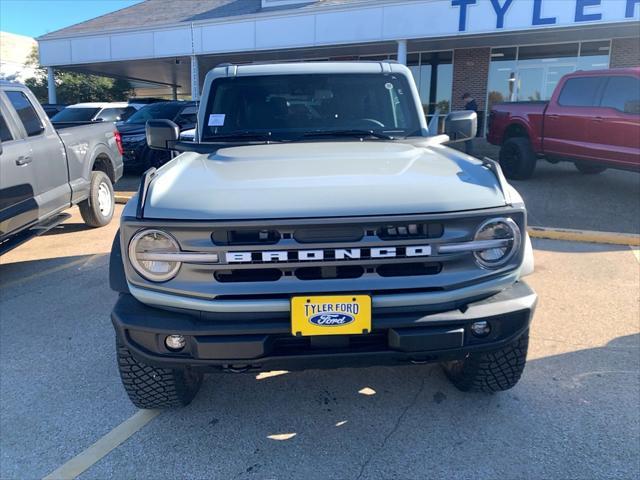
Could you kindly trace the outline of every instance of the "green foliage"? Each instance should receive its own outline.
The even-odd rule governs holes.
[[[64,104],[71,104],[85,102],[100,102],[125,101],[132,93],[132,88],[128,81],[124,80],[60,70],[55,70],[54,74],[56,86],[57,102]],[[34,48],[25,64],[36,68],[35,76],[25,80],[25,84],[31,89],[41,103],[46,103],[48,99],[47,69],[39,65],[37,48]]]

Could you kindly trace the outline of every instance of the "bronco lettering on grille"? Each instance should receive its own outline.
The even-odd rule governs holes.
[[[326,249],[278,251],[273,250],[258,252],[226,252],[226,263],[261,263],[306,262],[330,260],[372,259],[422,257],[431,255],[431,245],[421,245],[419,246],[395,247],[357,248]]]

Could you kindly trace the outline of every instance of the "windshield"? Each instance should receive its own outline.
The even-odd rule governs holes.
[[[51,119],[54,122],[72,122],[91,121],[100,110],[99,108],[83,107],[75,107],[71,108],[66,108],[54,115]]]
[[[280,139],[320,138],[318,132],[330,137],[332,132],[356,135],[360,132],[373,132],[380,138],[419,135],[421,130],[418,114],[406,76],[391,74],[332,74],[279,75],[220,78],[213,82],[212,93],[209,97],[203,130],[203,141],[211,141],[219,137],[248,136],[263,133],[275,140]]]
[[[156,103],[143,107],[126,120],[126,124],[145,124],[147,120],[162,119],[174,120],[184,105],[172,103]]]

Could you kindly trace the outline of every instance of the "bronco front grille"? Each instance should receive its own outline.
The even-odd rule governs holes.
[[[133,223],[125,222],[127,239],[141,228],[160,228],[170,233],[180,245],[181,253],[207,256],[216,260],[199,262],[192,259],[183,262],[177,276],[166,284],[148,285],[137,279],[135,283],[159,290],[204,298],[236,299],[269,298],[288,298],[293,295],[347,292],[423,292],[455,289],[502,274],[517,267],[523,258],[521,253],[499,270],[490,271],[483,269],[475,262],[473,250],[464,250],[465,243],[472,242],[476,230],[487,218],[507,215],[514,219],[524,232],[524,212],[518,209],[497,209],[493,211],[462,212],[449,214],[278,220],[261,221],[255,220],[221,222],[156,222],[149,220]],[[445,244],[450,250],[439,251]],[[451,249],[452,244],[463,248]]]

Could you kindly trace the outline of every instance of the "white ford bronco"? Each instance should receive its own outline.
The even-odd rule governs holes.
[[[525,366],[529,326],[538,297],[521,279],[533,270],[532,250],[526,231],[526,212],[521,196],[506,182],[498,165],[490,159],[479,160],[445,146],[475,136],[476,113],[455,111],[446,117],[444,135],[429,131],[410,70],[394,62],[335,63],[325,62],[267,65],[222,65],[206,74],[194,141],[180,141],[178,127],[168,120],[151,120],[145,128],[149,147],[182,152],[164,166],[145,172],[138,194],[125,207],[111,257],[110,286],[120,294],[112,313],[122,383],[134,404],[145,409],[187,405],[198,392],[204,373],[440,362],[451,381],[461,390],[500,391],[515,386]]]

